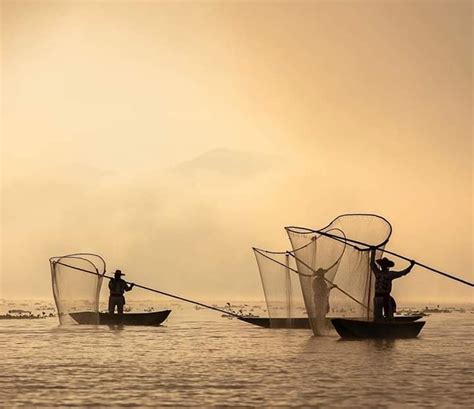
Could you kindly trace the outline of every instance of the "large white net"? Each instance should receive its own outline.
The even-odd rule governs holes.
[[[306,318],[306,313],[300,285],[297,275],[293,272],[297,270],[294,260],[288,252],[273,252],[261,249],[254,248],[254,252],[261,277],[267,308],[268,315],[270,319],[270,327],[280,327],[291,328],[297,326],[295,319]]]
[[[68,255],[50,258],[53,293],[58,312],[59,319],[61,324],[71,324],[77,322],[71,318],[70,313],[83,312],[92,313],[87,315],[90,324],[99,324],[99,299],[101,287],[106,268],[104,259],[98,255],[86,253],[79,253]]]
[[[371,214],[346,214],[338,217],[322,229],[314,229],[303,227],[286,227],[293,251],[275,252],[254,248],[255,254],[261,277],[271,325],[272,321],[285,319],[289,322],[285,326],[291,328],[293,320],[306,314],[315,335],[324,335],[331,327],[330,318],[339,317],[353,317],[370,319],[373,315],[374,278],[369,265],[370,246],[378,247],[377,256],[380,257],[392,231],[390,223],[382,217]],[[303,303],[305,311],[302,310]]]
[[[306,308],[313,332],[317,335],[325,334],[329,328],[329,318],[342,317],[372,318],[373,314],[372,302],[374,294],[374,280],[369,261],[370,255],[370,246],[378,246],[377,257],[381,256],[383,249],[390,237],[392,229],[390,223],[385,219],[379,216],[370,214],[350,214],[337,217],[327,226],[318,230],[300,227],[286,227],[292,245]]]
[[[343,239],[340,241],[336,241],[327,236],[322,235],[310,234],[302,228],[293,228],[291,235],[292,239],[293,251],[290,255],[296,260],[297,270],[307,313],[311,323],[311,327],[319,334],[325,333],[329,326],[328,315],[332,311],[342,310],[341,305],[337,307],[330,303],[330,295],[334,299],[333,292],[335,285],[335,279],[347,247],[344,238],[344,233],[338,229],[333,229],[329,230],[329,234],[334,234]],[[346,295],[349,300],[349,295]]]

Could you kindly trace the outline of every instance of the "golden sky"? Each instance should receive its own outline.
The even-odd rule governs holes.
[[[394,227],[391,249],[473,282],[472,3],[468,1],[216,2],[104,1],[1,1],[2,193],[2,249],[0,298],[51,297],[48,257],[86,250],[104,255],[110,270],[121,267],[132,281],[167,291],[199,298],[237,299],[264,298],[251,246],[280,250],[289,247],[283,225],[324,226],[340,213],[375,212],[389,219]],[[396,283],[394,293],[400,300],[473,301],[470,289],[416,268],[410,276]],[[134,297],[149,297],[137,290]]]

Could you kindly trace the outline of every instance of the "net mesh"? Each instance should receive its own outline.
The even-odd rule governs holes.
[[[301,289],[297,275],[293,271],[297,270],[293,258],[286,252],[273,252],[261,249],[254,248],[254,252],[259,270],[261,278],[271,327],[282,327],[291,328],[295,326],[294,318],[304,318],[306,314]],[[287,320],[283,324],[281,320]]]
[[[372,318],[373,314],[372,301],[374,293],[374,279],[369,265],[370,251],[370,246],[378,246],[377,257],[380,257],[392,231],[390,223],[385,219],[379,216],[370,214],[350,214],[339,216],[324,228],[317,230],[301,227],[286,227],[293,250],[293,255],[297,265],[304,302],[313,331],[315,335],[324,335],[330,329],[329,318],[342,317]]]
[[[347,247],[344,241],[337,241],[332,239],[327,236],[312,234],[302,229],[294,229],[291,234],[291,240],[293,247],[292,256],[296,262],[299,279],[307,313],[313,329],[317,329],[318,334],[326,333],[330,325],[327,315],[331,309],[330,297],[333,290],[336,276]],[[344,233],[340,230],[332,228],[329,232],[339,237],[344,238]],[[334,303],[332,307],[334,311]]]
[[[99,296],[104,274],[106,269],[105,262],[100,256],[94,254],[82,253],[50,258],[50,262],[53,294],[58,312],[58,316],[61,324],[71,324],[77,322],[68,314],[78,312],[96,313],[87,315],[90,324],[98,324],[99,320]]]

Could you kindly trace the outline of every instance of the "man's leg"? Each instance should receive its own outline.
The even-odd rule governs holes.
[[[383,318],[382,309],[383,311],[383,297],[377,296],[375,297],[374,298],[374,319],[377,320],[382,320]]]
[[[384,314],[385,318],[389,319],[393,319],[393,312],[391,299],[390,295],[386,295],[384,298]]]
[[[125,301],[124,297],[123,296],[121,297],[117,297],[117,307],[118,313],[119,315],[123,314],[123,312]]]
[[[115,304],[113,298],[115,297],[110,296],[109,299],[108,308],[109,314],[113,314],[115,309]]]

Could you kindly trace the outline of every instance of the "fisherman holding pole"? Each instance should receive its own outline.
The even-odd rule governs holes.
[[[116,270],[114,274],[114,278],[111,278],[109,282],[109,288],[110,292],[108,309],[110,314],[114,314],[115,310],[115,307],[117,307],[117,311],[119,315],[123,314],[124,304],[125,306],[125,300],[124,293],[132,290],[134,283],[128,283],[120,277],[125,275],[120,270]]]
[[[375,261],[376,247],[371,247],[371,254],[370,265],[375,277],[374,315],[374,320],[380,320],[384,318],[389,319],[393,319],[394,311],[394,301],[390,294],[392,287],[392,281],[409,273],[415,264],[414,260],[410,260],[410,266],[401,271],[390,271],[390,268],[394,267],[394,262],[385,257],[384,257]]]
[[[316,317],[324,319],[326,315],[330,310],[329,299],[330,291],[335,287],[325,276],[328,271],[332,270],[339,261],[338,258],[331,266],[325,269],[321,268],[312,271],[312,282],[313,298],[315,309]]]

